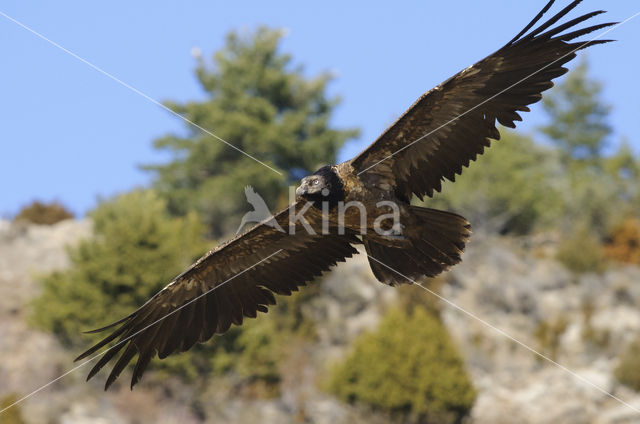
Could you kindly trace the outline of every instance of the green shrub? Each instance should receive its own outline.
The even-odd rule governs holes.
[[[561,316],[553,320],[545,320],[540,322],[536,328],[534,335],[538,342],[539,349],[543,351],[553,359],[556,358],[560,342],[560,338],[565,331],[568,325],[567,317]],[[541,359],[538,355],[537,359]]]
[[[457,422],[469,413],[475,400],[476,393],[465,371],[464,364],[439,319],[421,307],[414,307],[410,314],[400,309],[389,310],[375,332],[365,334],[357,339],[349,356],[332,370],[327,386],[328,390],[347,402],[367,404],[375,409],[388,412],[390,416],[412,422],[435,422],[440,423]]]
[[[638,339],[630,344],[624,352],[622,353],[618,367],[615,369],[614,374],[619,382],[637,391],[640,391],[640,339]]]
[[[597,237],[590,232],[585,226],[577,226],[576,230],[568,236],[559,244],[556,256],[557,259],[570,270],[576,273],[598,272],[602,272],[606,266],[606,262],[603,249]]]
[[[122,318],[141,305],[207,249],[201,234],[205,231],[194,214],[181,218],[170,217],[165,210],[165,202],[152,191],[134,191],[103,203],[90,213],[93,223],[93,237],[68,250],[71,262],[70,269],[55,272],[41,278],[42,293],[33,301],[31,322],[38,327],[53,332],[68,348],[81,349],[105,334],[83,335],[82,331],[99,327]],[[185,373],[199,374],[196,369]]]
[[[55,201],[48,203],[44,203],[39,201],[35,201],[30,204],[22,208],[14,218],[14,222],[24,221],[36,224],[45,225],[52,225],[60,221],[73,218],[73,214],[69,211],[61,204]]]
[[[593,325],[593,317],[596,310],[594,300],[590,298],[582,300],[581,306],[581,310],[583,317],[583,323],[582,340],[586,343],[585,347],[598,349],[598,350],[606,348],[610,342],[611,334],[608,329],[598,328]]]
[[[0,424],[23,424],[26,422],[23,417],[19,407],[19,405],[15,405],[0,414]],[[13,404],[19,399],[17,395],[13,394],[8,394],[1,398],[0,399],[0,411],[1,411]]]

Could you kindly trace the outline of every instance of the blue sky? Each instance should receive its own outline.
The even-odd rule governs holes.
[[[518,2],[502,0],[451,2],[398,1],[385,3],[326,1],[309,6],[299,2],[139,1],[135,2],[31,1],[6,0],[0,4],[1,11],[158,101],[203,99],[193,73],[195,62],[190,52],[197,45],[207,58],[222,46],[226,32],[233,29],[250,30],[261,24],[289,30],[282,46],[311,76],[329,69],[338,75],[329,92],[344,97],[332,122],[337,126],[362,128],[362,136],[342,149],[340,160],[347,159],[371,141],[424,91],[497,49],[516,34],[544,5],[545,1]],[[0,15],[0,95],[0,216],[8,217],[33,199],[59,200],[80,215],[95,206],[97,199],[149,183],[150,175],[138,169],[138,165],[164,161],[168,157],[150,147],[153,139],[167,133],[184,131],[184,123],[157,106]],[[592,76],[604,82],[604,99],[613,105],[614,144],[624,135],[639,153],[640,149],[640,97],[636,78],[640,57],[637,53],[640,30],[640,16],[607,34],[619,42],[589,49]],[[621,21],[640,11],[640,2],[585,0],[571,16],[602,8],[610,11],[596,21]],[[538,104],[518,128],[528,133],[545,120]],[[553,10],[558,10],[569,2],[559,1]]]

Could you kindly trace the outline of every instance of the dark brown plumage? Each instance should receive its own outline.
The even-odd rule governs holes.
[[[290,294],[336,264],[357,253],[354,245],[363,244],[369,256],[372,270],[378,281],[393,285],[424,276],[432,277],[460,261],[460,256],[470,233],[468,221],[458,215],[409,205],[412,195],[422,198],[440,190],[444,178],[451,180],[490,145],[490,140],[501,138],[495,122],[511,128],[521,119],[518,112],[529,111],[527,106],[540,100],[542,92],[553,86],[552,80],[568,71],[562,66],[575,57],[578,50],[610,41],[572,42],[576,38],[614,24],[606,23],[561,33],[603,12],[592,12],[554,27],[557,22],[581,2],[576,0],[536,29],[531,30],[553,4],[552,0],[517,36],[499,50],[457,74],[423,95],[371,145],[351,161],[325,167],[302,181],[295,204],[274,216],[282,231],[267,220],[209,252],[132,314],[98,331],[117,327],[111,334],[76,359],[86,358],[114,340],[118,342],[95,365],[88,375],[89,379],[121,352],[104,386],[108,388],[132,359],[138,355],[130,386],[138,382],[150,360],[157,354],[161,359],[176,351],[187,351],[195,342],[204,342],[216,334],[224,333],[232,324],[241,325],[245,317],[254,317],[276,303],[274,294]],[[363,226],[355,209],[344,213],[344,232],[336,216],[341,204],[357,200],[369,211],[382,199],[398,205],[401,225],[382,234],[373,231],[376,216],[368,216]],[[290,213],[303,211],[307,223],[290,221]],[[329,205],[329,222],[322,223],[322,203]]]

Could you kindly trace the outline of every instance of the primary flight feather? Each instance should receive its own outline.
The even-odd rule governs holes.
[[[137,354],[130,387],[138,382],[151,359],[157,355],[161,359],[175,352],[188,350],[197,342],[205,342],[214,335],[226,332],[232,324],[241,325],[245,317],[253,318],[276,303],[274,294],[288,295],[336,264],[358,253],[354,245],[363,244],[370,258],[369,263],[376,278],[386,284],[395,285],[425,276],[433,277],[461,260],[460,256],[470,233],[469,223],[460,215],[409,205],[413,195],[431,197],[445,178],[451,181],[494,140],[501,138],[495,122],[513,128],[521,118],[518,112],[530,111],[527,106],[540,100],[542,92],[553,86],[552,80],[567,72],[563,65],[576,57],[576,52],[591,45],[606,43],[611,40],[574,41],[580,37],[615,23],[606,23],[576,28],[580,24],[604,11],[588,13],[562,24],[556,24],[582,1],[576,0],[545,22],[534,28],[555,1],[551,0],[519,34],[496,52],[460,72],[424,94],[372,144],[352,160],[333,166],[326,166],[301,181],[295,204],[210,251],[129,316],[94,332],[114,329],[111,334],[75,359],[86,358],[111,342],[117,342],[98,361],[88,375],[88,380],[108,363],[116,360],[104,386],[106,390]],[[363,220],[361,211],[341,207],[355,201],[367,210],[374,210],[381,201],[396,205],[400,220],[394,227],[372,215]],[[383,232],[373,230],[376,225],[383,227]]]

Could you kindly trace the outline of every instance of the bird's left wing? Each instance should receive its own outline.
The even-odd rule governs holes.
[[[577,50],[611,40],[595,40],[588,43],[570,41],[588,33],[615,24],[607,23],[576,29],[572,28],[604,11],[589,13],[554,27],[557,22],[582,1],[574,1],[557,14],[535,29],[531,29],[553,4],[552,0],[543,9],[516,37],[499,50],[477,63],[465,69],[423,95],[390,127],[371,145],[352,160],[351,165],[357,174],[372,173],[385,176],[394,183],[397,195],[409,199],[414,194],[421,198],[425,195],[432,196],[434,191],[440,191],[443,178],[454,180],[455,176],[490,145],[490,139],[499,139],[500,135],[496,127],[496,121],[507,127],[515,127],[514,121],[521,121],[518,111],[529,111],[528,105],[541,100],[541,92],[553,86],[552,80],[568,71],[562,65],[574,58]],[[561,34],[571,28],[571,32]]]
[[[361,242],[352,234],[320,234],[322,214],[314,208],[307,209],[304,215],[306,221],[290,219],[291,209],[297,214],[307,203],[298,202],[274,216],[283,231],[264,221],[206,254],[133,313],[115,323],[95,331],[101,331],[117,327],[111,334],[79,356],[76,360],[88,357],[112,341],[117,341],[99,360],[87,376],[88,380],[122,351],[106,381],[106,390],[131,360],[138,355],[130,386],[137,383],[152,358],[156,355],[163,358],[174,352],[188,350],[197,342],[204,342],[214,335],[226,332],[232,324],[241,325],[244,317],[255,318],[258,311],[267,312],[268,306],[276,303],[274,293],[288,295],[332,266],[358,252],[352,245]]]

